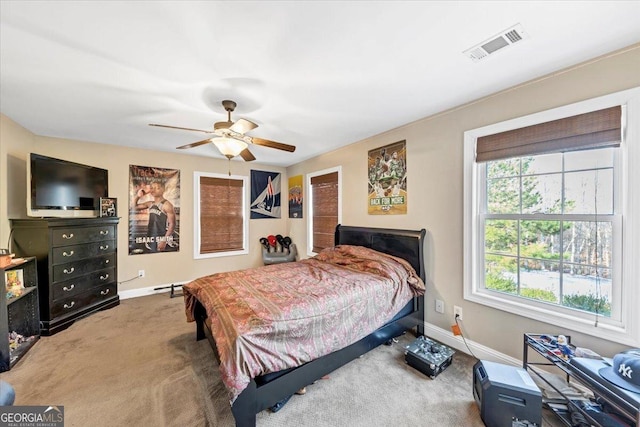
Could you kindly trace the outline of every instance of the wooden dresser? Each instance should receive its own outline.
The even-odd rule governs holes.
[[[16,256],[35,256],[37,260],[41,329],[42,335],[51,335],[69,326],[76,320],[102,309],[110,308],[119,304],[117,285],[117,226],[119,218],[77,218],[15,219],[11,220],[11,247]]]

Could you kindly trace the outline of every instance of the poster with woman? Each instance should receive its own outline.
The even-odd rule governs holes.
[[[129,255],[138,254],[168,252],[175,252],[179,250],[180,183],[180,175],[179,170],[142,166],[130,165],[129,188]]]
[[[368,214],[407,214],[407,188],[406,179],[407,175],[406,160],[406,142],[404,140],[375,149],[368,152]]]

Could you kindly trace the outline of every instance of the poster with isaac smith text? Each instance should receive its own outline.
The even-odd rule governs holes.
[[[180,207],[180,173],[178,169],[167,169],[152,167],[130,165],[129,188],[129,255],[179,251]]]
[[[368,151],[368,213],[374,215],[407,214],[407,185],[406,180],[407,176],[406,159],[406,142],[404,140]]]

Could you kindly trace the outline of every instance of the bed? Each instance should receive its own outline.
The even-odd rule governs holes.
[[[362,317],[344,317],[347,322],[358,322],[350,327],[341,326],[338,333],[324,340],[336,348],[317,350],[327,352],[315,354],[316,346],[304,347],[310,340],[297,342],[296,337],[278,338],[267,344],[264,338],[268,326],[270,334],[279,334],[281,327],[277,321],[272,325],[255,324],[257,332],[252,329],[250,339],[237,332],[249,327],[246,323],[257,322],[254,315],[244,323],[229,325],[219,321],[223,311],[260,313],[259,318],[268,317],[282,308],[259,303],[233,305],[217,294],[213,300],[207,296],[209,281],[221,281],[222,293],[233,296],[255,286],[245,282],[241,272],[223,273],[198,279],[183,287],[187,318],[196,322],[196,340],[208,338],[219,364],[232,359],[238,367],[232,374],[221,368],[221,373],[226,386],[231,390],[231,408],[237,426],[255,426],[257,413],[276,404],[306,386],[372,349],[414,328],[417,335],[424,333],[424,292],[417,291],[425,279],[423,245],[426,230],[402,230],[346,226],[338,225],[335,232],[335,247],[328,251],[323,251],[318,257],[338,257],[339,263],[344,263],[342,256],[347,256],[347,262],[350,271],[353,254],[368,257],[373,251],[382,261],[368,259],[364,262],[356,261],[357,267],[366,266],[361,273],[365,276],[344,276],[358,284],[363,283],[365,289],[378,278],[371,278],[371,264],[377,269],[379,264],[393,263],[393,272],[389,274],[395,278],[396,270],[407,270],[411,283],[417,282],[411,276],[420,278],[418,285],[414,284],[408,299],[405,289],[402,298],[393,296],[395,305],[391,307],[361,309],[350,303],[331,302],[341,314],[328,322],[335,322],[344,316],[366,316]],[[304,282],[295,268],[300,268],[305,264],[315,264],[320,261],[312,259],[294,263],[260,267],[260,273],[276,273],[275,268],[289,268],[295,281]],[[241,357],[246,347],[255,347],[265,351],[264,359],[249,352],[246,358]],[[318,327],[318,325],[294,327],[294,334],[305,337],[306,329]],[[387,319],[373,330],[369,325],[381,316]],[[296,319],[298,307],[290,308],[286,307],[287,315]],[[233,290],[231,285],[234,280],[243,285]],[[296,366],[283,368],[283,360]],[[324,265],[320,265],[320,273],[315,269],[313,274],[323,274]],[[238,338],[231,344],[227,342],[230,336]],[[306,317],[316,318],[315,312]],[[230,355],[229,350],[239,352]]]

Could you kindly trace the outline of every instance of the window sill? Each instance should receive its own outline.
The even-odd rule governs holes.
[[[585,334],[600,339],[636,347],[640,347],[640,339],[632,334],[632,332],[608,319],[602,318],[595,326],[595,314],[591,319],[577,317],[558,312],[556,306],[542,307],[547,304],[532,305],[532,301],[516,297],[511,300],[506,300],[502,295],[495,295],[490,291],[477,291],[469,292],[465,289],[464,299],[513,314]]]
[[[244,249],[243,250],[233,251],[218,252],[202,254],[194,254],[194,259],[204,259],[222,257],[242,255],[245,255],[249,253],[248,250]]]

